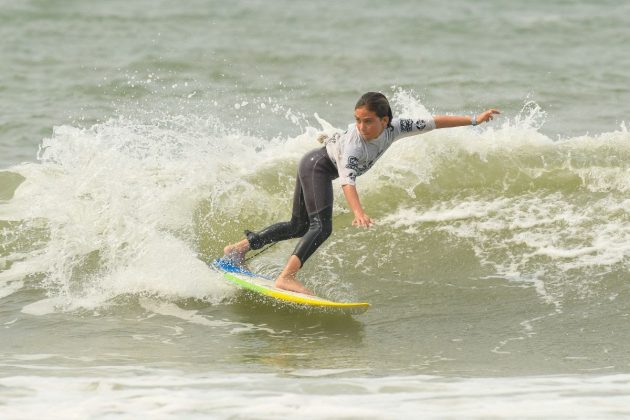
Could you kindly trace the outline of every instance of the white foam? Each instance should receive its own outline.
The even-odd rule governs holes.
[[[22,288],[24,284],[24,282],[20,280],[15,280],[13,281],[7,281],[3,283],[5,284],[0,284],[0,299],[4,297],[8,296],[14,293]]]
[[[302,377],[285,377],[268,374],[242,373],[233,374],[209,373],[187,375],[172,371],[135,372],[129,367],[114,375],[70,376],[12,376],[0,378],[0,396],[4,403],[0,408],[0,415],[6,418],[21,419],[44,417],[50,419],[85,418],[136,418],[150,416],[156,418],[257,418],[261,419],[292,418],[324,419],[331,418],[429,418],[552,418],[556,419],[595,418],[604,419],[630,415],[630,377],[626,375],[525,377],[507,378],[444,378],[427,376],[353,377],[328,376]]]
[[[500,198],[489,203],[485,201],[469,201],[457,203],[438,203],[432,208],[419,213],[416,209],[408,208],[400,208],[395,213],[388,215],[382,219],[383,223],[390,224],[397,228],[405,226],[411,226],[420,223],[438,223],[469,219],[478,219],[498,210],[507,205],[508,199]]]
[[[273,215],[269,220],[287,217],[296,161],[307,150],[317,147],[315,127],[303,127],[303,134],[292,138],[265,139],[226,128],[215,118],[170,115],[143,122],[118,117],[84,130],[68,126],[55,127],[53,137],[43,140],[39,164],[24,164],[11,169],[26,178],[9,202],[0,205],[0,213],[5,220],[25,220],[46,232],[45,247],[27,254],[22,266],[15,264],[3,274],[5,279],[0,293],[13,293],[26,274],[43,273],[46,277],[43,285],[51,296],[67,295],[69,308],[80,302],[94,307],[118,295],[128,293],[157,294],[166,297],[193,297],[217,303],[230,293],[196,256],[201,243],[212,242],[214,252],[220,252],[226,226],[238,208],[244,219],[263,211]],[[518,273],[525,279],[534,278],[545,258],[554,261],[542,270],[543,279],[552,266],[560,271],[626,264],[630,249],[630,227],[624,217],[627,208],[629,135],[624,126],[613,133],[554,140],[538,132],[547,115],[534,103],[527,102],[520,113],[480,127],[440,130],[396,142],[372,170],[360,178],[360,189],[367,202],[384,199],[390,187],[402,188],[410,196],[394,211],[379,219],[379,223],[419,235],[429,226],[470,242],[482,264],[490,264],[506,276]],[[391,99],[399,116],[428,115],[428,110],[411,93],[398,88]],[[607,192],[607,198],[595,198],[587,204],[571,201],[576,188],[585,194]],[[276,105],[275,111],[303,125],[303,115]],[[347,212],[340,188],[336,188],[336,211]],[[280,187],[260,188],[259,178],[274,178]],[[417,192],[428,193],[431,204],[418,205]],[[324,132],[336,129],[316,116]],[[203,202],[203,223],[196,223]],[[538,290],[553,290],[548,283]]]
[[[564,249],[556,247],[550,246],[545,247],[538,248],[534,253],[534,255],[543,255],[548,256],[552,258],[574,258],[595,253],[598,251],[599,247],[584,247],[568,249]]]
[[[535,193],[485,200],[474,197],[466,197],[434,202],[429,208],[402,206],[382,219],[382,223],[390,225],[393,229],[413,229],[424,237],[433,230],[441,231],[465,241],[475,252],[480,262],[488,267],[494,267],[496,275],[515,281],[533,285],[542,298],[560,305],[561,296],[569,289],[581,294],[588,293],[590,276],[567,276],[573,270],[587,270],[591,273],[605,273],[620,264],[624,264],[630,254],[630,227],[622,210],[626,200],[610,196],[592,202],[585,206],[567,201],[561,193],[547,195]]]
[[[37,316],[42,316],[53,313],[65,307],[67,301],[62,297],[55,297],[53,298],[49,298],[43,299],[27,305],[22,308],[21,312],[27,314]]]
[[[315,129],[309,128],[303,135],[289,141],[274,140],[266,142],[258,138],[227,130],[214,120],[179,116],[168,116],[148,124],[123,118],[113,119],[84,130],[67,126],[55,127],[53,136],[43,141],[39,155],[41,163],[19,165],[14,169],[26,178],[9,202],[1,205],[4,220],[25,220],[27,224],[39,223],[48,236],[42,249],[28,253],[21,262],[1,274],[4,279],[3,293],[10,294],[22,285],[16,282],[29,274],[42,273],[46,276],[43,284],[51,295],[66,296],[67,303],[58,307],[97,306],[120,294],[148,293],[177,298],[190,297],[219,302],[231,293],[224,282],[197,258],[195,215],[201,203],[209,201],[218,215],[225,215],[240,207],[247,190],[252,192],[251,200],[269,208],[274,208],[273,198],[264,195],[245,179],[254,172],[287,157],[293,159],[311,147]],[[39,303],[26,311],[43,313],[44,303]]]

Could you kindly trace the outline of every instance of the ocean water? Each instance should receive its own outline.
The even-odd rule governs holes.
[[[0,3],[0,417],[9,419],[54,418],[405,418],[624,418],[630,415],[630,197],[630,76],[630,3],[617,1],[427,2],[172,1],[29,1]],[[319,294],[341,300],[368,300],[373,306],[363,316],[343,317],[272,306],[243,296],[206,265],[229,243],[240,239],[243,229],[256,229],[289,217],[297,160],[315,146],[318,133],[351,124],[354,101],[368,89],[386,93],[397,115],[472,114],[494,106],[503,114],[489,125],[435,131],[397,142],[357,184],[365,209],[378,222],[371,230],[356,229],[340,188],[335,182],[334,233],[301,271],[302,281]],[[296,243],[289,240],[250,260],[250,268],[273,276],[280,270]]]

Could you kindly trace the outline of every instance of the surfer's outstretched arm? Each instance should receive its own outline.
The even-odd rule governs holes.
[[[433,117],[437,129],[471,125],[475,125],[492,120],[495,114],[501,114],[497,109],[489,109],[480,114],[471,116],[460,116],[438,115]]]

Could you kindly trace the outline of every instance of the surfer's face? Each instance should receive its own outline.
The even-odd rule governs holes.
[[[355,117],[357,129],[363,138],[367,141],[373,140],[379,137],[380,135],[387,126],[389,122],[389,117],[379,118],[375,112],[369,110],[365,107],[360,107],[355,109]]]

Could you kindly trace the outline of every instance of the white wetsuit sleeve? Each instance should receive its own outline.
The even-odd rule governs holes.
[[[426,117],[424,118],[411,119],[403,118],[394,118],[392,121],[392,125],[394,129],[393,135],[395,140],[402,138],[425,133],[433,130],[436,128],[434,119],[431,117]]]
[[[355,145],[347,145],[342,150],[338,164],[338,172],[341,185],[356,185],[356,177],[360,175],[361,171],[359,163],[361,154],[365,152]]]

